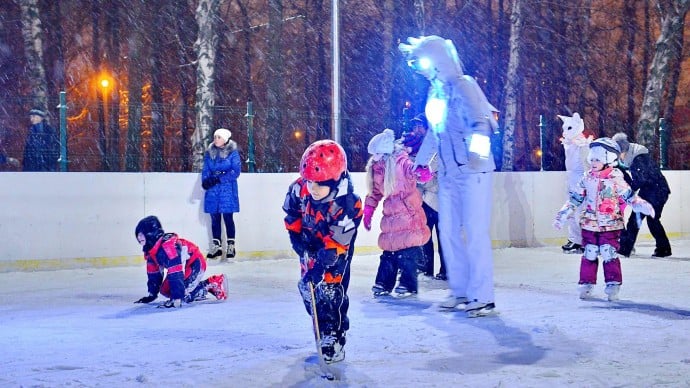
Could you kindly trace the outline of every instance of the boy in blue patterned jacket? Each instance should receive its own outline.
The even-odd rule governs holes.
[[[337,362],[344,359],[345,334],[349,327],[348,313],[349,301],[347,294],[350,278],[350,267],[358,227],[362,217],[362,201],[354,192],[352,183],[348,173],[346,156],[342,147],[332,140],[320,140],[313,143],[305,150],[300,163],[300,177],[290,185],[283,206],[286,216],[284,220],[294,250],[300,258],[301,278],[298,285],[306,310],[312,317],[311,288],[313,286],[321,350],[325,363]]]

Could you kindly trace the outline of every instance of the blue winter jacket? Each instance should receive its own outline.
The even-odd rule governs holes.
[[[212,176],[218,176],[221,182],[205,191],[204,209],[204,213],[236,213],[240,211],[237,180],[241,171],[241,164],[240,157],[236,142],[229,140],[228,144],[223,148],[219,148],[212,144],[209,147],[204,156],[204,161],[202,171],[202,181]]]

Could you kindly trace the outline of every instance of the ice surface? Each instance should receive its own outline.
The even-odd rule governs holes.
[[[375,255],[359,255],[354,258],[350,292],[350,320],[345,361],[338,364],[344,375],[341,382],[328,382],[320,377],[309,316],[305,312],[296,287],[299,269],[297,259],[240,259],[229,264],[210,263],[208,274],[224,272],[230,276],[230,295],[227,303],[208,301],[186,305],[175,311],[131,303],[146,293],[145,266],[92,269],[0,274],[0,371],[0,386],[203,387],[401,386],[420,387],[577,387],[646,386],[683,387],[690,386],[690,241],[672,241],[674,257],[652,260],[652,243],[638,243],[636,255],[622,261],[624,282],[618,302],[606,302],[601,270],[592,301],[580,301],[576,287],[580,256],[563,254],[558,247],[495,249],[496,316],[470,319],[461,312],[440,312],[436,306],[448,293],[444,282],[420,278],[420,295],[415,299],[400,301],[373,299],[370,290],[379,258]]]

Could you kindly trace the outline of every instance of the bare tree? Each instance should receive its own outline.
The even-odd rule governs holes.
[[[517,112],[518,92],[520,85],[520,80],[518,73],[520,65],[521,45],[521,41],[524,27],[523,4],[523,0],[514,0],[510,17],[511,29],[509,41],[510,52],[509,59],[504,96],[505,100],[505,107],[503,131],[503,148],[502,171],[512,171],[514,167],[514,133],[517,123]]]
[[[47,95],[47,85],[43,60],[43,32],[37,2],[37,0],[20,0],[19,3],[21,11],[22,34],[28,70],[28,76],[31,87],[31,102],[33,107],[37,107],[48,112]]]
[[[141,171],[142,139],[141,133],[142,123],[142,99],[143,77],[141,69],[142,67],[142,52],[143,35],[141,23],[133,23],[130,27],[128,39],[128,58],[129,62],[128,71],[128,111],[127,140],[125,154],[125,170],[129,172],[136,172]],[[129,15],[136,15],[139,7],[138,2],[133,2],[129,10]]]
[[[677,43],[682,41],[678,36],[683,34],[685,17],[690,7],[690,0],[658,0],[656,6],[661,18],[661,31],[656,43],[655,53],[650,66],[642,104],[642,108],[637,127],[636,137],[637,141],[645,145],[655,154],[658,144],[655,134],[655,129],[657,125],[664,89],[667,80],[672,71],[670,65],[676,63],[675,58],[679,57],[682,49]]]
[[[192,167],[194,171],[201,171],[203,163],[203,155],[213,127],[213,110],[215,106],[215,67],[216,51],[219,38],[217,33],[216,22],[219,16],[220,5],[222,0],[200,0],[196,9],[195,15],[198,27],[198,36],[194,45],[197,56],[197,63],[196,70],[197,78],[196,101],[196,127],[192,137],[193,161]]]
[[[268,52],[266,58],[266,64],[268,69],[267,78],[267,111],[266,124],[267,138],[271,140],[266,147],[265,164],[267,172],[282,172],[281,153],[284,139],[283,120],[284,79],[282,51],[283,11],[282,0],[268,0],[268,17],[269,21],[268,32]]]

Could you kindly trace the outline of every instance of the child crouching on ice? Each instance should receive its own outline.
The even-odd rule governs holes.
[[[350,279],[350,268],[357,231],[362,215],[361,199],[355,194],[347,168],[347,160],[343,148],[332,140],[320,140],[313,143],[305,150],[300,163],[300,177],[289,186],[283,207],[286,214],[284,221],[293,248],[300,258],[301,276],[298,286],[307,312],[313,317],[310,286],[314,287],[315,302],[321,350],[326,364],[344,360],[345,333],[349,328],[348,312],[349,300],[347,293]]]
[[[636,195],[625,181],[622,171],[617,167],[620,150],[618,144],[608,137],[595,140],[591,143],[588,158],[591,167],[578,183],[578,191],[571,191],[570,198],[557,214],[554,225],[558,230],[573,216],[579,206],[583,204],[580,220],[584,253],[581,259],[579,287],[581,300],[588,298],[596,281],[598,266],[598,256],[602,257],[604,274],[606,285],[605,291],[609,301],[617,300],[622,280],[621,264],[617,253],[621,231],[624,227],[624,216],[620,204],[624,202],[631,205],[634,211],[654,217],[654,210],[650,204]]]
[[[418,178],[425,183],[432,178],[432,173],[427,169],[420,168],[419,172],[415,171],[413,162],[403,148],[394,144],[395,137],[392,129],[386,129],[381,133],[375,135],[368,144],[368,152],[372,155],[366,166],[366,176],[368,187],[368,193],[365,200],[364,217],[364,225],[367,230],[371,229],[372,216],[379,202],[383,199],[383,216],[381,222],[381,232],[378,239],[378,245],[383,251],[372,291],[375,296],[390,294],[395,284],[398,270],[402,271],[399,283],[394,292],[402,298],[418,293],[417,264],[425,261],[425,255],[422,247],[430,238],[430,232],[422,205],[422,197],[416,187]]]
[[[149,295],[141,298],[133,303],[149,303],[154,301],[159,293],[170,299],[158,307],[172,308],[181,307],[182,300],[187,303],[206,299],[207,291],[220,300],[227,299],[228,286],[226,276],[222,274],[210,276],[207,280],[202,280],[207,266],[206,261],[198,246],[191,242],[181,238],[176,233],[165,233],[159,220],[156,216],[149,216],[139,221],[135,229],[135,237],[142,246],[146,261],[146,267],[148,278],[147,284]]]

